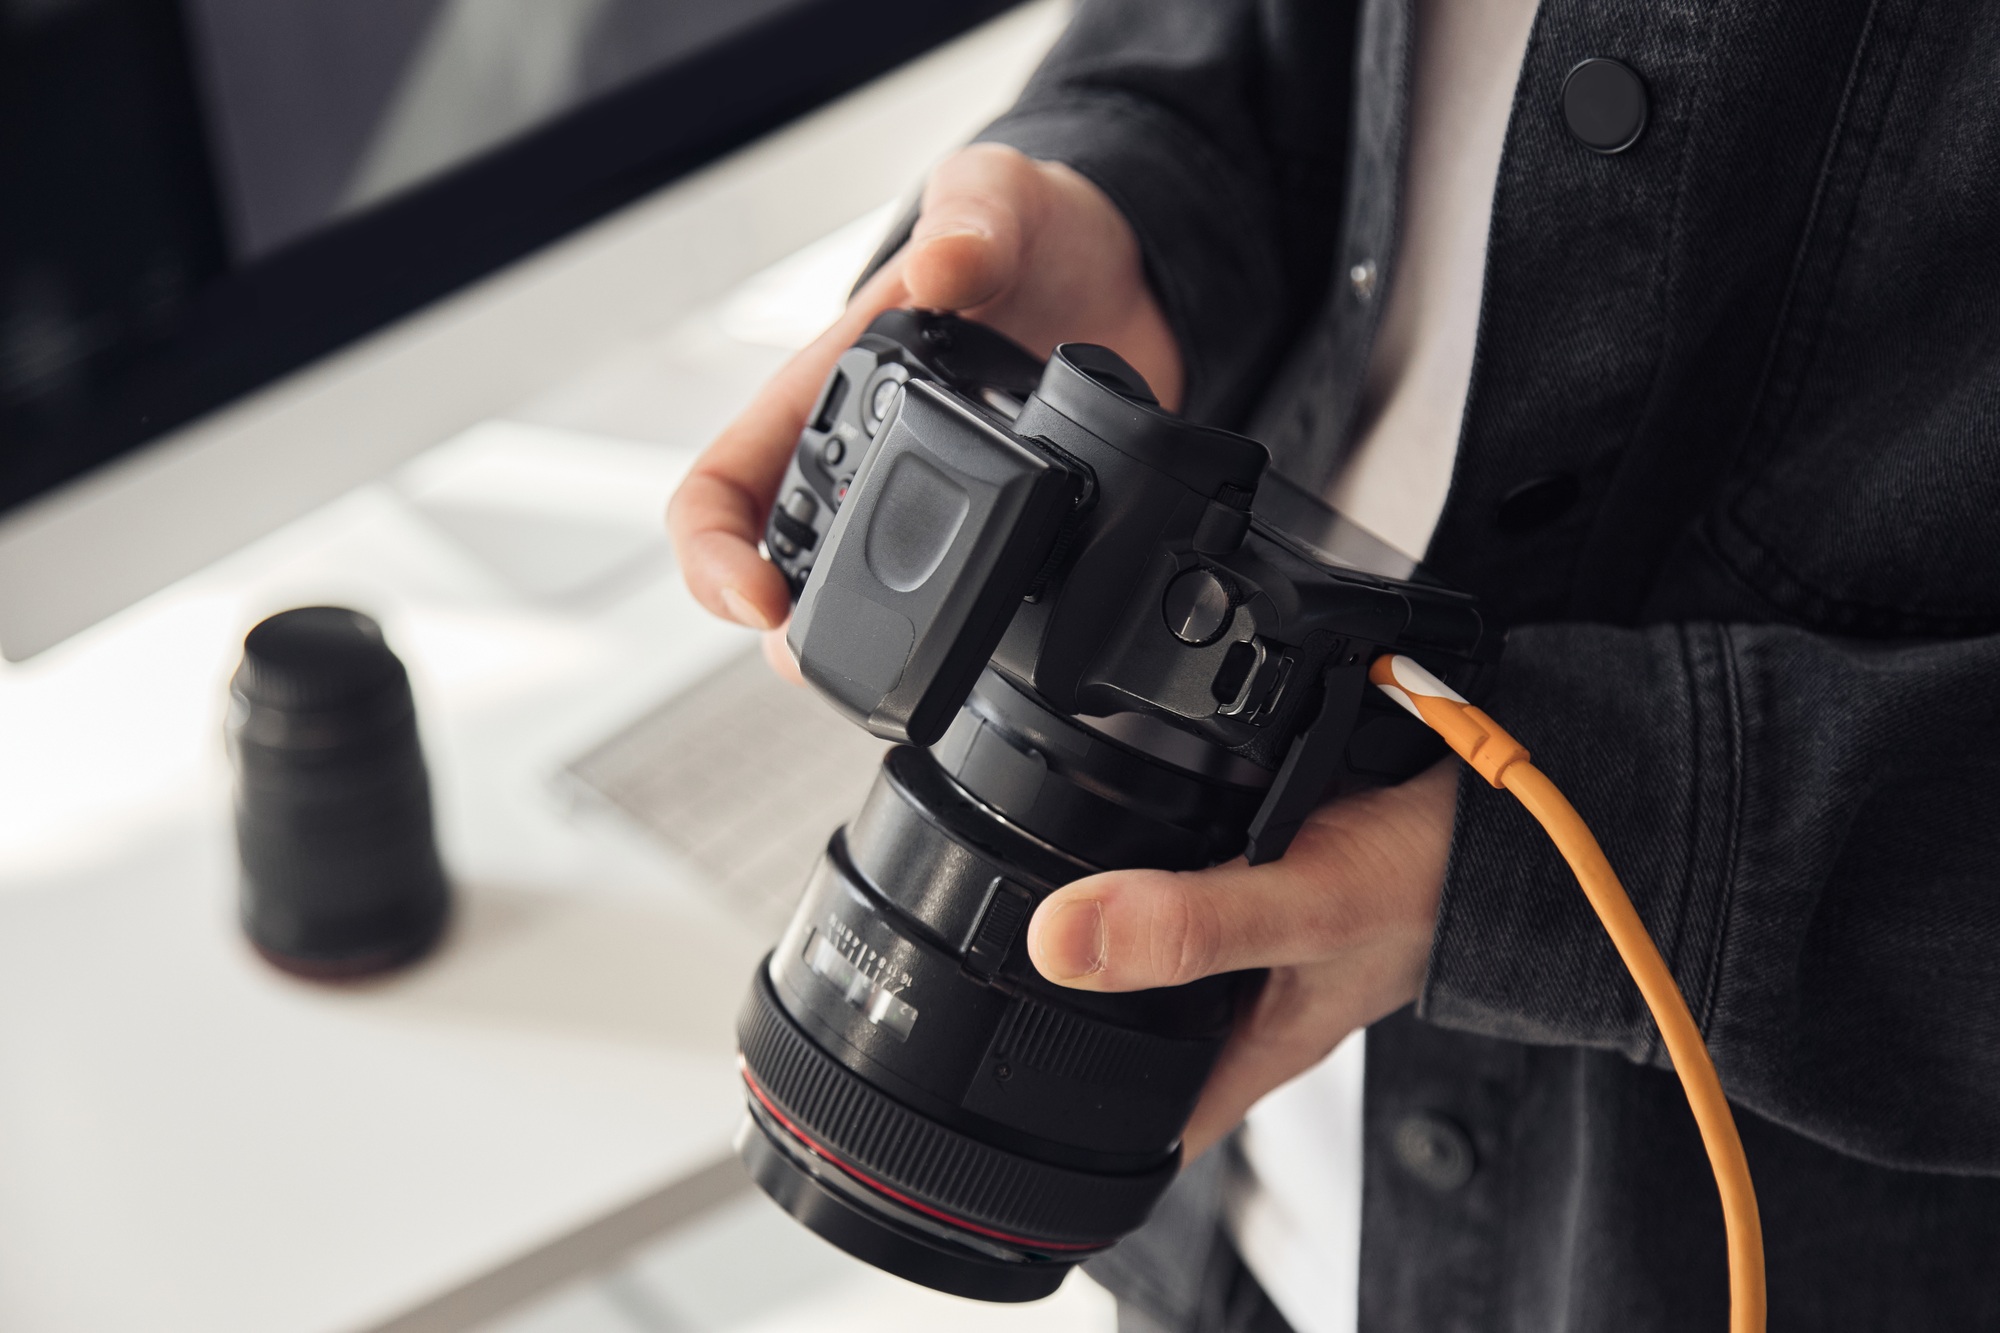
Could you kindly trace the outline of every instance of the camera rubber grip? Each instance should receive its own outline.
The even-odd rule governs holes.
[[[1012,435],[945,390],[913,379],[872,444],[830,529],[795,611],[789,640],[805,678],[842,712],[883,740],[927,746],[941,737],[997,645],[1074,504],[1077,480],[1058,460]]]

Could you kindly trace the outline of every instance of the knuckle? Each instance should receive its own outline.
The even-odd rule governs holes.
[[[1021,152],[1010,148],[994,157],[993,162],[1002,183],[1012,191],[1031,189],[1039,185],[1043,178],[1039,163]]]

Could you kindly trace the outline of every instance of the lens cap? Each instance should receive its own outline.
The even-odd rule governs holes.
[[[355,978],[392,970],[423,956],[439,938],[447,913],[448,892],[434,837],[429,789],[407,673],[372,618],[342,607],[305,607],[274,615],[250,630],[233,684],[227,735],[236,778],[236,826],[242,869],[240,908],[244,929],[261,955],[285,971],[317,979]]]

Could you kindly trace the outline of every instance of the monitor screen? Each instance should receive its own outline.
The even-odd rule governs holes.
[[[786,9],[799,7],[798,0],[406,0],[357,5],[353,0],[189,0],[185,12],[232,260],[251,261],[334,221],[402,192],[616,88],[660,70]]]
[[[0,9],[0,387],[0,512],[307,363],[606,213],[1009,7],[1011,0],[44,0]]]

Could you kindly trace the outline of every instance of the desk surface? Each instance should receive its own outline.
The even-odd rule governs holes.
[[[593,614],[527,604],[387,484],[354,494],[65,649],[0,676],[0,799],[7,855],[0,922],[0,1325],[19,1330],[323,1330],[367,1328],[722,1158],[737,1117],[729,1017],[763,942],[712,902],[688,871],[615,822],[566,807],[552,777],[577,750],[744,646],[746,636],[699,615],[662,561],[646,585]],[[398,978],[344,989],[305,985],[274,973],[246,949],[233,921],[236,870],[220,721],[241,630],[270,608],[322,600],[374,611],[413,674],[459,917],[438,956]]]
[[[460,1327],[492,1312],[464,1294],[540,1254],[544,1271],[512,1292],[561,1276],[547,1265],[603,1263],[579,1238],[629,1245],[632,1228],[671,1221],[677,1187],[708,1204],[740,1112],[730,1026],[744,982],[767,941],[720,906],[696,872],[614,817],[572,806],[555,778],[567,761],[748,646],[751,636],[703,616],[681,588],[657,531],[657,509],[700,438],[786,353],[726,331],[757,315],[739,304],[702,311],[533,403],[495,406],[512,418],[345,497],[27,663],[0,667],[0,1325],[14,1333],[305,1333]],[[458,916],[439,954],[399,978],[341,989],[304,985],[272,972],[247,950],[233,922],[236,871],[221,728],[228,680],[247,627],[275,609],[313,602],[352,604],[376,615],[412,673]],[[974,72],[1017,81],[1059,15],[1050,8]],[[504,552],[540,541],[574,568],[510,567]],[[1005,87],[968,100],[973,125]]]

